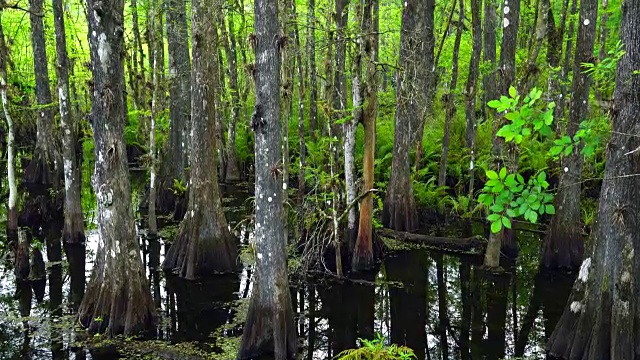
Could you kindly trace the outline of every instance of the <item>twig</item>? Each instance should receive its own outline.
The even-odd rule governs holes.
[[[360,202],[360,200],[370,193],[375,192],[379,192],[380,190],[373,188],[366,191],[360,195],[355,199],[352,202],[338,219],[338,222],[341,222],[344,218],[355,205]]]

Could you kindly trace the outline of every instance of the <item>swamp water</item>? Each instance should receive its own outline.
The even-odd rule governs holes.
[[[374,271],[367,275],[341,280],[327,274],[291,274],[292,294],[301,359],[331,359],[343,350],[356,347],[360,338],[382,337],[388,343],[404,344],[414,349],[418,359],[496,359],[517,357],[535,359],[545,359],[544,346],[562,312],[574,278],[566,273],[538,272],[541,239],[539,233],[518,232],[520,256],[507,275],[490,274],[480,268],[481,258],[416,249],[388,251]],[[91,347],[83,345],[81,332],[74,331],[69,292],[69,270],[66,262],[47,262],[44,239],[39,239],[47,265],[46,280],[17,283],[13,271],[5,260],[0,267],[0,359],[234,359],[242,332],[242,323],[251,293],[253,274],[251,266],[245,266],[239,276],[192,282],[167,277],[159,269],[167,249],[164,239],[146,239],[143,220],[137,220],[138,238],[159,318],[157,330],[145,341],[124,338],[113,341],[93,338]],[[244,246],[252,240],[252,225],[247,215],[251,206],[248,187],[222,187],[223,201],[228,222]],[[88,280],[97,244],[97,233],[88,229],[86,274]],[[49,223],[41,232],[53,237],[62,227]],[[166,224],[161,234],[170,239],[177,224]],[[450,228],[428,231],[437,235],[460,232]]]

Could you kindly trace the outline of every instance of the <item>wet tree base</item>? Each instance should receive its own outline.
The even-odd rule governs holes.
[[[45,189],[51,186],[56,186],[61,183],[62,175],[62,171],[57,171],[53,165],[48,161],[41,148],[36,147],[31,160],[26,167],[24,171],[24,182],[31,194],[44,187]]]
[[[579,268],[582,262],[584,253],[584,242],[581,235],[575,232],[567,231],[562,231],[558,229],[552,229],[545,238],[544,248],[541,263],[546,269],[558,269],[575,270]]]
[[[274,331],[275,333],[274,324],[280,323],[283,328],[281,332],[286,332],[284,341],[287,349],[283,349],[286,354],[286,360],[292,360],[296,359],[297,338],[295,328],[290,326],[288,327],[283,324],[288,322],[287,319],[289,316],[292,323],[293,314],[287,314],[285,309],[270,308],[260,304],[252,298],[249,309],[241,346],[238,355],[238,360],[243,360],[274,359]]]
[[[206,214],[199,208],[197,212],[193,211],[188,211],[180,226],[177,236],[167,253],[163,266],[163,270],[183,278],[192,280],[211,275],[233,273],[237,272],[237,261],[238,257],[237,242],[227,230],[216,228],[220,226],[211,218],[213,212]]]

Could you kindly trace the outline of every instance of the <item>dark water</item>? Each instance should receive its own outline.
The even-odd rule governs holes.
[[[521,255],[507,274],[498,275],[485,272],[479,265],[482,259],[420,250],[388,252],[374,272],[343,280],[324,274],[303,275],[293,273],[291,290],[300,342],[300,359],[330,359],[341,351],[358,345],[358,338],[371,338],[379,333],[386,341],[411,346],[419,359],[494,359],[520,357],[543,360],[545,342],[562,313],[573,279],[570,274],[538,272],[538,259],[541,241],[538,234],[523,231],[518,233]],[[161,317],[152,342],[123,341],[123,345],[116,344],[121,358],[149,358],[194,359],[198,358],[233,359],[242,333],[242,322],[251,292],[253,273],[250,265],[245,266],[240,275],[197,282],[187,282],[165,276],[158,268],[167,249],[163,238],[147,240],[142,216],[137,213],[139,240],[155,303]],[[83,359],[116,358],[114,352],[87,351],[79,342],[79,334],[73,331],[73,318],[70,304],[68,267],[65,262],[52,262],[46,257],[49,252],[41,245],[47,267],[47,281],[17,282],[6,260],[0,271],[0,359]],[[251,205],[246,187],[223,187],[225,211],[232,229],[244,245],[252,241],[252,225],[247,213]],[[87,278],[90,273],[97,240],[95,231],[87,230]],[[57,236],[59,225],[49,224],[34,236],[34,244],[43,244],[46,236]],[[442,229],[424,229],[438,235],[461,235],[455,226]],[[176,225],[166,221],[163,234],[169,238]]]

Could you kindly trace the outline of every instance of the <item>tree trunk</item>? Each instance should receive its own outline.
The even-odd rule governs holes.
[[[484,7],[483,42],[483,58],[485,65],[491,69],[483,78],[483,88],[484,92],[483,111],[487,113],[485,117],[486,119],[492,114],[493,110],[487,109],[486,105],[490,100],[497,99],[499,96],[497,89],[497,76],[496,33],[496,25],[497,27],[496,11],[497,5],[495,0],[484,0]]]
[[[240,117],[241,106],[238,79],[237,55],[234,24],[232,13],[227,13],[226,17],[228,20],[228,33],[224,23],[224,17],[221,18],[222,21],[220,26],[222,39],[221,39],[224,49],[227,62],[227,69],[229,76],[229,88],[231,96],[231,113],[229,119],[227,131],[227,156],[225,176],[225,180],[229,182],[236,182],[240,180],[240,171],[236,148],[236,127],[241,118]]]
[[[469,68],[467,82],[465,92],[466,137],[465,138],[470,157],[470,161],[469,170],[470,174],[469,181],[469,192],[470,200],[474,198],[475,165],[476,151],[477,124],[476,113],[476,106],[478,87],[480,59],[482,51],[482,43],[481,12],[482,0],[471,0],[472,28],[472,51],[469,63]]]
[[[602,10],[600,20],[600,25],[598,39],[599,45],[598,58],[598,62],[602,62],[607,56],[607,40],[608,30],[607,28],[609,15],[608,10],[608,0],[602,0]],[[597,100],[604,100],[604,97],[610,94],[602,94],[602,92],[596,89],[595,93]]]
[[[556,214],[552,219],[545,241],[543,256],[544,266],[548,268],[563,268],[576,269],[581,263],[584,250],[584,246],[581,233],[581,212],[580,208],[582,169],[584,157],[581,153],[582,146],[576,145],[570,155],[561,159],[561,170],[558,192],[555,199]],[[573,71],[572,100],[566,130],[566,135],[573,138],[579,128],[580,123],[588,116],[588,109],[590,86],[589,76],[583,72],[581,68],[583,63],[594,62],[593,52],[595,39],[598,8],[598,0],[582,0],[580,7],[580,18]]]
[[[564,117],[564,86],[565,79],[563,77],[564,71],[560,68],[561,64],[562,54],[565,32],[566,22],[569,0],[563,0],[563,5],[558,28],[556,26],[553,10],[553,6],[548,7],[547,24],[547,61],[551,70],[548,82],[548,97],[557,104],[554,110],[554,118],[559,119]],[[559,135],[562,129],[559,121],[556,121],[556,130]]]
[[[7,67],[9,52],[5,41],[2,23],[2,9],[0,9],[0,98],[2,102],[2,106],[7,125],[7,172],[8,176],[9,195],[7,215],[7,232],[17,236],[18,220],[17,197],[17,185],[15,173],[15,137],[13,120],[10,111],[10,106],[8,98]]]
[[[411,144],[416,144],[416,149],[414,163],[414,167],[416,172],[420,169],[422,153],[422,144],[425,124],[429,121],[433,121],[435,94],[436,93],[434,53],[435,47],[434,20],[435,0],[424,0],[423,8],[424,24],[424,48],[422,53],[424,64],[424,71],[426,71],[423,85],[425,94],[424,116],[418,119],[418,121],[415,133],[411,135]]]
[[[309,58],[309,76],[310,80],[309,85],[309,130],[312,140],[316,142],[316,132],[318,128],[317,113],[317,98],[318,100],[317,85],[316,58],[315,41],[315,29],[316,25],[315,12],[315,0],[308,0],[307,23],[308,28],[307,43],[307,54]]]
[[[441,360],[445,360],[449,359],[449,351],[447,333],[447,329],[449,325],[447,302],[447,285],[444,278],[444,261],[442,253],[434,254],[436,265],[437,284],[438,304],[438,332],[440,339]]]
[[[515,85],[516,73],[516,52],[520,10],[520,0],[513,0],[509,2],[505,0],[503,11],[504,15],[503,22],[503,31],[500,58],[499,94],[507,94],[510,87]],[[517,154],[518,150],[513,143],[506,144],[504,139],[495,135],[498,129],[505,125],[507,120],[502,116],[495,118],[494,127],[494,136],[492,146],[492,166],[495,171],[505,166],[509,173],[516,173],[518,168]],[[515,258],[518,252],[514,231],[510,229],[503,229],[497,233],[491,233],[485,256],[484,265],[488,267],[499,267],[500,252],[511,258]]]
[[[345,117],[345,110],[348,104],[347,97],[346,74],[346,27],[348,23],[348,6],[349,0],[335,0],[335,16],[336,30],[335,51],[335,62],[333,88],[333,118],[334,122]]]
[[[301,211],[303,207],[306,184],[305,174],[306,160],[305,128],[304,119],[304,105],[305,99],[304,76],[304,67],[300,41],[300,34],[297,19],[296,1],[290,2],[293,25],[294,44],[295,48],[294,50],[296,54],[298,95],[298,129],[299,151],[299,170],[297,182],[298,182],[297,203],[298,209]],[[298,219],[299,222],[297,239],[303,240],[304,219]]]
[[[60,128],[62,135],[62,153],[64,164],[65,197],[64,206],[64,225],[62,233],[62,238],[71,270],[71,287],[73,307],[77,310],[84,292],[85,280],[85,239],[81,195],[80,163],[76,157],[77,129],[78,125],[74,116],[71,115],[69,85],[69,62],[67,52],[63,5],[62,0],[52,0],[54,19],[56,46],[58,89],[58,97],[60,116]]]
[[[106,331],[107,335],[134,334],[150,328],[153,324],[156,315],[136,240],[124,134],[125,107],[124,102],[123,45],[123,2],[110,0],[98,2],[91,0],[87,4],[90,35],[89,39],[93,79],[93,99],[90,119],[94,135],[96,164],[93,182],[97,200],[97,218],[99,241],[92,275],[85,295],[79,308],[79,322],[93,333]]]
[[[149,133],[149,171],[150,175],[148,209],[148,234],[150,238],[155,238],[157,234],[156,209],[157,190],[156,185],[156,139],[155,135],[156,131],[156,122],[158,117],[160,90],[160,85],[159,80],[161,70],[164,64],[160,63],[161,58],[160,53],[164,51],[164,48],[160,48],[160,42],[155,41],[151,48],[152,70],[152,84],[151,111]],[[159,13],[159,0],[152,0],[152,14]],[[153,39],[163,35],[155,33],[157,26],[151,27],[154,32]]]
[[[539,6],[536,10],[538,13],[535,26],[535,36],[531,36],[531,45],[529,48],[529,53],[526,61],[524,65],[523,73],[519,82],[518,91],[523,94],[528,94],[531,88],[533,88],[540,75],[540,70],[537,62],[544,40],[547,35],[548,23],[548,10],[551,8],[549,0],[539,0]]]
[[[613,110],[611,114],[613,129],[610,141],[607,147],[606,164],[598,211],[597,226],[591,234],[589,255],[583,262],[563,314],[550,339],[547,347],[551,354],[568,359],[638,359],[638,282],[639,267],[633,255],[640,250],[637,213],[631,209],[637,208],[640,185],[639,178],[634,175],[640,172],[639,152],[640,142],[637,137],[628,135],[640,132],[640,123],[637,115],[640,111],[640,78],[637,74],[640,64],[640,1],[630,1],[622,4],[622,14],[620,38],[625,47],[625,55],[618,61]],[[581,17],[579,27],[596,27],[595,17]],[[598,5],[587,1],[585,11]],[[592,11],[583,14],[596,14]]]
[[[61,174],[61,160],[56,146],[53,128],[52,98],[48,73],[46,48],[43,19],[43,0],[29,0],[29,8],[34,70],[35,75],[37,104],[40,108],[37,112],[37,136],[36,143],[32,158],[24,172],[26,184],[50,186],[58,187]]]
[[[426,101],[426,92],[425,79],[427,75],[426,63],[422,49],[425,44],[422,40],[426,31],[426,19],[420,15],[425,13],[425,3],[421,1],[408,1],[403,8],[399,62],[396,85],[396,97],[397,101],[394,136],[394,152],[392,162],[391,174],[383,207],[382,220],[385,227],[401,231],[412,231],[418,228],[418,221],[410,171],[410,155],[412,135],[419,127],[420,119],[425,118],[424,105]]]
[[[186,180],[185,171],[188,161],[189,130],[191,99],[190,78],[191,70],[185,0],[165,0],[166,26],[168,53],[169,76],[168,80],[169,102],[169,130],[168,139],[163,152],[163,160],[159,185],[160,196],[158,206],[164,211],[171,210],[175,204],[165,197],[166,193],[173,184],[174,179],[184,181]],[[165,204],[166,199],[169,203]]]
[[[355,9],[356,19],[359,23],[351,62],[351,71],[352,115],[351,119],[346,119],[343,126],[344,140],[343,144],[344,148],[344,158],[346,197],[347,204],[351,204],[355,201],[357,194],[355,162],[355,156],[356,134],[358,124],[362,122],[363,111],[362,104],[364,95],[362,83],[362,59],[365,49],[365,41],[366,27],[363,21],[362,12],[363,10],[360,1],[354,3]],[[356,220],[357,210],[355,206],[349,209],[347,224],[348,243],[351,244],[353,238],[357,235]]]
[[[457,30],[454,45],[452,59],[452,67],[451,80],[449,84],[448,94],[445,95],[444,100],[446,111],[444,129],[444,133],[442,143],[442,152],[440,162],[438,181],[438,187],[446,186],[446,175],[450,138],[450,131],[451,123],[454,119],[456,115],[455,95],[458,77],[458,64],[460,44],[464,25],[464,0],[460,0],[458,7],[459,11]]]
[[[254,358],[273,354],[276,359],[295,359],[297,352],[297,344],[288,279],[286,253],[286,242],[284,236],[284,209],[282,200],[281,155],[280,96],[280,52],[285,40],[281,36],[278,21],[278,9],[276,1],[256,0],[254,4],[255,18],[255,49],[257,62],[255,70],[256,102],[251,125],[255,133],[256,144],[255,159],[256,186],[255,193],[256,212],[255,216],[256,272],[257,280],[254,285],[238,358],[243,359]]]
[[[363,9],[363,26],[366,26],[365,49],[366,71],[366,82],[364,88],[364,109],[362,121],[364,129],[364,150],[363,173],[364,180],[363,191],[368,191],[374,187],[374,165],[376,134],[376,122],[378,107],[377,95],[378,83],[376,73],[376,66],[378,33],[373,31],[375,27],[374,23],[375,11],[374,0],[366,0]],[[373,264],[373,227],[372,223],[373,209],[373,193],[369,192],[364,197],[360,206],[360,217],[357,237],[352,260],[352,267],[354,271],[368,270]]]
[[[166,271],[173,271],[180,277],[191,279],[201,278],[212,274],[236,272],[237,268],[237,244],[230,232],[223,212],[218,185],[217,161],[215,92],[219,68],[216,56],[211,56],[216,50],[214,44],[217,44],[217,32],[208,20],[214,17],[214,0],[194,0],[192,4],[192,48],[191,117],[192,129],[191,134],[189,198],[186,214],[181,224],[175,241],[167,253],[163,266]]]

